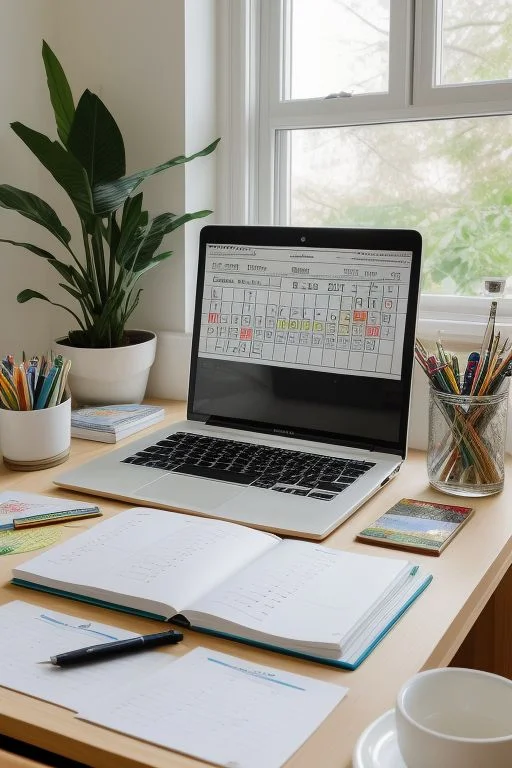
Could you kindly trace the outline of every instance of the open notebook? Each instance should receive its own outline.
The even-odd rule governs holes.
[[[128,509],[13,569],[13,583],[166,621],[171,621],[199,630],[345,668],[355,669],[432,579],[406,559],[356,554],[302,541],[282,540],[271,534],[226,522],[141,507]]]

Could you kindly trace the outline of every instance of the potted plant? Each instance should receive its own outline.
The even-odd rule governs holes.
[[[98,96],[88,90],[84,91],[75,107],[69,83],[59,61],[44,40],[42,53],[59,141],[54,141],[17,121],[10,126],[69,196],[80,221],[82,237],[81,251],[76,251],[69,232],[60,221],[56,212],[42,199],[31,193],[6,184],[0,185],[0,206],[17,212],[42,226],[54,236],[66,260],[34,244],[0,238],[0,242],[19,246],[46,260],[59,275],[59,286],[71,297],[73,309],[32,289],[25,289],[16,296],[20,304],[36,298],[62,308],[72,315],[77,325],[59,343],[63,354],[72,360],[70,383],[72,394],[78,402],[140,402],[144,394],[150,366],[154,358],[156,338],[152,332],[127,330],[127,323],[140,300],[141,289],[136,286],[142,275],[172,255],[172,251],[159,251],[164,236],[194,219],[206,216],[212,211],[204,210],[178,215],[163,212],[151,219],[143,207],[143,193],[135,191],[147,177],[214,152],[219,139],[193,155],[175,157],[155,167],[126,175],[124,141],[115,120]],[[140,365],[116,356],[135,352],[141,359]],[[105,391],[96,379],[102,370],[110,380]],[[86,382],[78,382],[82,358]],[[129,381],[136,386],[136,392],[128,392]],[[99,354],[106,358],[103,363],[95,358]]]

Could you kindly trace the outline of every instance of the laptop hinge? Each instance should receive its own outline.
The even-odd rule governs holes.
[[[238,429],[263,434],[269,437],[280,437],[298,440],[303,440],[311,442],[317,442],[350,448],[367,452],[390,453],[401,455],[401,450],[391,450],[375,444],[370,445],[356,441],[341,440],[334,435],[317,434],[289,428],[273,427],[258,425],[248,421],[238,420],[213,416],[208,418],[203,423],[208,426],[220,427],[227,429]]]
[[[333,442],[327,438],[322,435],[317,435],[296,429],[266,425],[259,425],[249,421],[240,420],[218,417],[209,417],[205,423],[206,425],[231,429],[238,429],[263,434],[269,437],[280,437],[299,440],[306,440],[320,442]]]

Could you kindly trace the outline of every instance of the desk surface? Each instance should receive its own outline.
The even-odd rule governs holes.
[[[356,672],[341,671],[223,640],[200,636],[188,630],[179,648],[184,653],[199,644],[257,662],[347,686],[350,693],[286,766],[292,768],[320,765],[324,768],[349,768],[354,745],[361,731],[376,718],[393,706],[397,690],[407,678],[421,669],[448,665],[511,564],[512,486],[506,486],[504,493],[489,498],[460,501],[476,507],[476,513],[440,557],[411,555],[412,560],[423,563],[434,575],[434,581]],[[0,732],[98,768],[146,768],[187,768],[201,762],[79,721],[64,709],[0,688]],[[412,451],[398,476],[327,539],[323,542],[329,546],[384,556],[397,556],[397,551],[357,543],[353,540],[357,532],[403,496],[450,503],[448,498],[428,486],[424,454]],[[155,622],[12,586],[9,582],[12,568],[37,553],[0,557],[0,603],[20,599],[49,608],[141,632],[155,631]],[[93,500],[88,496],[58,489],[51,481],[61,468],[26,473],[9,471],[0,464],[0,488]],[[110,450],[112,446],[84,440],[74,440],[68,468]],[[114,514],[129,505],[100,498],[99,503],[105,517]],[[165,403],[169,423],[183,416],[183,404]],[[87,527],[96,524],[97,520],[81,521]],[[126,439],[135,439],[143,433]],[[509,457],[508,472],[512,465]]]

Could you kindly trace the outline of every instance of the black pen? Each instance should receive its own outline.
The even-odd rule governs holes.
[[[41,663],[49,663],[62,667],[102,660],[108,658],[168,644],[176,644],[184,638],[181,633],[173,631],[165,632],[152,634],[91,646],[60,654],[50,657],[50,661]]]

